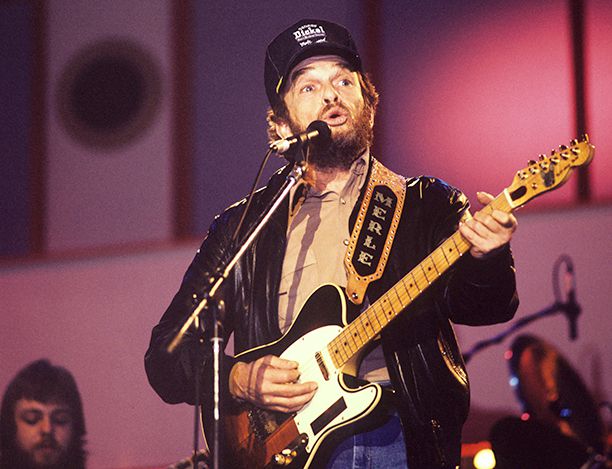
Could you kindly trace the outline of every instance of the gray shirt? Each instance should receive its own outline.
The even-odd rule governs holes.
[[[301,205],[290,217],[287,232],[287,246],[279,289],[279,327],[284,334],[309,296],[322,284],[332,283],[346,288],[347,278],[343,263],[350,236],[349,227],[349,219],[352,211],[359,198],[361,188],[365,182],[369,163],[369,156],[363,155],[352,163],[347,180],[329,184],[323,191],[318,191],[311,187]],[[369,379],[379,381],[389,380],[380,345],[365,358],[360,368],[360,376]]]

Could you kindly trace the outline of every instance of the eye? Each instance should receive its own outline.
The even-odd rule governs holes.
[[[42,413],[34,411],[30,411],[20,414],[20,419],[28,425],[33,426],[37,424],[42,418]]]
[[[306,85],[305,85],[300,88],[300,92],[303,93],[309,93],[313,91],[314,91],[314,86],[310,84]]]
[[[53,423],[57,425],[62,426],[68,425],[72,423],[72,416],[70,412],[68,411],[59,411],[61,412],[57,412],[53,413],[51,418]]]
[[[343,87],[353,86],[353,81],[349,78],[343,78],[339,80],[339,85]]]

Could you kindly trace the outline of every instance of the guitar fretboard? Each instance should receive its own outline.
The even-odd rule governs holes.
[[[397,316],[464,254],[469,251],[471,246],[458,230],[437,248],[367,309],[360,314],[356,319],[345,327],[342,332],[327,345],[328,352],[331,356],[335,366],[339,368],[345,364],[366,345],[371,341]],[[509,212],[513,209],[508,195],[505,190],[481,211],[490,214],[494,209]]]

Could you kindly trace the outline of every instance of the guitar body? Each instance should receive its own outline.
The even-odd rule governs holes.
[[[320,287],[310,296],[285,335],[276,342],[249,350],[237,356],[240,361],[249,362],[270,354],[297,361],[300,365],[300,382],[315,381],[319,387],[311,401],[295,414],[286,414],[264,410],[247,403],[229,402],[223,416],[222,434],[225,449],[223,460],[225,466],[235,468],[262,468],[275,465],[275,455],[285,453],[291,460],[290,467],[309,467],[323,440],[337,429],[356,421],[369,414],[381,400],[382,388],[373,382],[357,388],[350,388],[344,381],[343,370],[356,368],[356,362],[337,370],[325,346],[347,325],[347,302],[342,289],[330,283]],[[209,433],[205,420],[204,428],[205,434]],[[289,460],[285,459],[280,465],[287,464]]]

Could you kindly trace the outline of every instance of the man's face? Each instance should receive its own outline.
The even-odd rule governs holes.
[[[323,120],[330,126],[333,138],[354,132],[356,124],[364,109],[364,101],[357,73],[350,71],[346,62],[338,56],[318,56],[306,59],[296,65],[290,73],[288,89],[284,98],[292,122],[300,128],[290,129],[293,133],[305,130],[312,121]]]
[[[58,403],[50,403],[46,404],[38,401],[22,398],[15,403],[16,440],[17,447],[25,454],[27,454],[31,464],[38,467],[51,467],[58,464],[66,457],[73,435],[73,416],[68,406]]]
[[[348,169],[353,160],[371,145],[373,118],[373,110],[366,106],[357,72],[353,72],[342,58],[332,55],[308,58],[297,64],[290,73],[286,92],[283,99],[287,108],[289,117],[288,122],[281,121],[277,125],[277,133],[283,138],[305,130],[312,121],[319,120],[325,121],[331,129],[332,141],[330,147],[317,149],[313,146],[309,154],[309,161],[321,168],[335,168]]]

